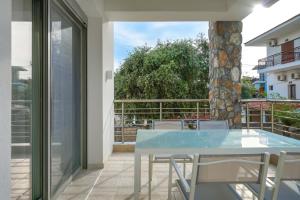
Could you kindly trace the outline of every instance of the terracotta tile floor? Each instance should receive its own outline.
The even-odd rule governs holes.
[[[60,200],[129,200],[133,199],[133,182],[134,158],[132,153],[114,153],[108,161],[103,170],[89,170],[80,172],[73,181],[63,192],[58,198]],[[154,169],[152,187],[152,200],[167,200],[168,169],[168,164],[154,164]],[[148,187],[147,183],[148,177],[148,162],[147,157],[142,157],[142,190],[140,195],[140,199],[148,199]],[[253,200],[252,194],[242,186],[238,186],[236,189],[245,200]],[[174,200],[181,200],[180,194],[179,194],[175,187],[172,194]],[[191,166],[188,166],[188,171],[191,171]]]

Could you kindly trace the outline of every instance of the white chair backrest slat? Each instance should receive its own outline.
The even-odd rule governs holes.
[[[201,130],[218,129],[222,129],[227,130],[229,129],[228,122],[227,120],[221,120],[215,121],[217,120],[213,120],[209,121],[199,121],[198,124],[198,128]]]
[[[261,200],[264,198],[266,180],[270,156],[268,152],[264,154],[226,155],[195,155],[192,174],[190,194],[189,198],[194,200],[195,194],[195,189],[197,184],[204,183],[257,183],[261,185],[259,190],[258,197]]]
[[[153,129],[161,129],[174,130],[178,130],[183,128],[183,122],[180,120],[171,120],[173,121],[169,120],[170,121],[165,120],[163,121],[153,121]]]
[[[300,153],[286,153],[285,157],[284,162],[283,170],[281,176],[281,180],[300,180]]]
[[[260,154],[256,155],[241,155],[207,156],[199,156],[199,164],[197,176],[197,183],[210,182],[218,182],[241,183],[259,183],[260,174],[263,163],[262,164],[263,155]],[[214,164],[208,164],[212,162]],[[204,165],[203,163],[208,163]]]

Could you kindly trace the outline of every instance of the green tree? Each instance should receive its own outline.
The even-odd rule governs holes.
[[[179,40],[172,42],[168,41],[164,42],[158,42],[155,47],[151,48],[146,46],[136,48],[131,52],[115,75],[115,99],[183,99],[190,98],[194,99],[199,98],[208,98],[208,88],[209,52],[208,41],[203,35],[199,35],[195,40]]]
[[[241,81],[242,83],[241,95],[242,99],[248,99],[253,98],[253,94],[254,96],[256,92],[256,89],[252,83],[251,78],[247,77],[242,77]]]

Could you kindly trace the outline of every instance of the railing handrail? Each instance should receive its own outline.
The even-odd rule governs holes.
[[[115,102],[113,103],[158,103],[163,102],[161,103],[178,102],[201,102],[209,102],[209,99],[118,99],[113,101]],[[300,100],[279,99],[274,99],[258,98],[254,98],[250,99],[241,99],[241,102],[260,102],[287,103],[300,103]],[[31,100],[12,100],[12,102],[21,102],[30,103],[33,101]]]
[[[12,103],[30,103],[33,101],[31,100],[11,100]]]
[[[162,103],[179,102],[207,102],[210,100],[206,99],[123,99],[119,100],[114,100],[115,103],[158,103],[162,102]]]
[[[184,102],[188,102],[186,103],[193,102],[209,102],[209,99],[117,99],[119,100],[114,100],[114,103],[160,103],[160,102],[165,103],[180,102],[178,103]],[[252,99],[241,99],[242,104],[243,103],[254,102],[261,102],[278,103],[300,103],[300,100],[296,100],[278,99],[274,99],[258,98],[254,98]]]
[[[275,59],[276,57],[281,56],[284,58],[284,56],[289,56],[290,54],[294,55],[295,58],[293,59],[288,59],[286,58],[286,63],[293,62],[296,60],[299,60],[300,52],[300,46],[296,47],[295,47],[293,51],[284,52],[280,52],[266,57],[258,60],[258,67],[263,68],[264,68],[277,65],[280,64],[285,64],[285,62],[282,63],[283,60],[284,62],[285,60],[280,59],[281,62],[277,63]]]
[[[276,53],[266,57],[259,59],[259,61],[268,60],[270,60],[267,58],[272,58],[279,55],[283,54],[294,53],[300,53],[299,49],[300,51],[300,46],[296,47],[295,47],[293,51],[283,52]]]
[[[274,103],[300,103],[300,100],[296,100],[284,99],[269,99],[271,98],[267,99],[265,98],[261,99],[257,99],[256,98],[252,99],[243,99],[240,101],[244,103],[259,102]]]
[[[118,99],[114,101],[115,105],[115,140],[122,143],[134,140],[134,138],[138,129],[142,128],[150,129],[153,124],[153,120],[186,120],[185,128],[197,128],[197,120],[210,120],[210,110],[209,99]],[[300,133],[300,127],[294,124],[295,120],[300,120],[296,114],[295,110],[282,110],[276,105],[284,105],[295,104],[291,109],[299,108],[300,104],[300,100],[275,99],[259,98],[252,99],[242,99],[239,101],[242,107],[241,114],[242,126],[248,129],[251,128],[270,129],[272,132],[276,131],[282,134],[288,134],[290,135]],[[151,105],[150,108],[143,106],[140,108],[139,106],[147,104]],[[178,103],[177,106],[169,106],[173,103],[171,102]],[[130,106],[135,104],[139,107],[137,108]]]

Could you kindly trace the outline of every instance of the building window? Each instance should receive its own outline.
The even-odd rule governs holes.
[[[259,76],[259,80],[261,81],[265,81],[265,77],[263,73],[260,73]]]
[[[292,80],[293,79],[295,79],[295,74],[293,72],[291,75]]]
[[[269,85],[269,90],[272,91],[273,89],[273,85]]]
[[[290,84],[288,87],[288,93],[289,99],[296,99],[296,85],[294,84]]]

